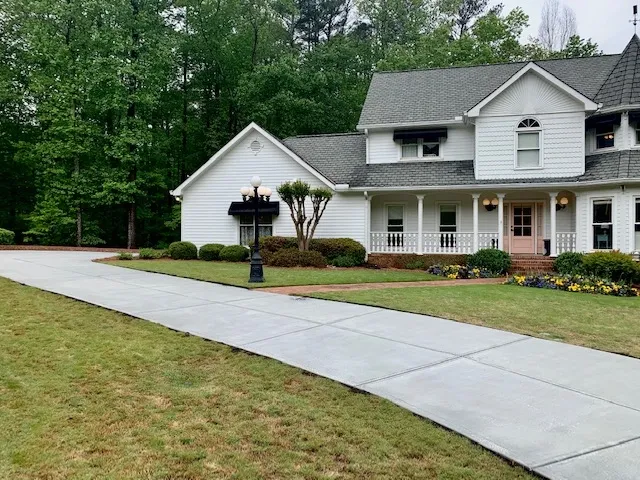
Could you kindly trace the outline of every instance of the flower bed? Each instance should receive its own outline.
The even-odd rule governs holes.
[[[542,288],[566,291],[608,295],[626,297],[634,297],[639,295],[638,289],[634,288],[629,285],[618,282],[612,282],[596,278],[585,277],[580,275],[541,275],[515,275],[506,281],[506,283],[525,287]]]
[[[482,268],[475,268],[465,265],[432,265],[427,271],[428,273],[452,279],[465,279],[488,278],[494,277],[489,270]]]

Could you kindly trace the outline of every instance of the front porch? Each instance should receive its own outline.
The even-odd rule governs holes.
[[[372,254],[470,254],[485,248],[498,248],[515,255],[545,255],[553,257],[561,253],[576,250],[576,196],[571,192],[548,192],[515,190],[497,193],[487,192],[462,193],[441,191],[437,192],[411,193],[400,192],[370,193],[368,197],[368,252]]]

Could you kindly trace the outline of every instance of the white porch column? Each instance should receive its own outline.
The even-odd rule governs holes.
[[[423,223],[424,199],[424,195],[416,195],[418,200],[418,225],[417,254],[419,255],[423,254]]]
[[[473,203],[473,251],[475,254],[479,249],[479,201],[480,193],[472,193]]]
[[[504,250],[504,199],[506,194],[502,193],[497,193],[498,201],[498,247],[500,250]]]
[[[549,212],[550,216],[550,257],[557,257],[557,243],[556,210],[557,198],[558,192],[549,192],[550,202],[549,201],[550,208]]]
[[[365,248],[368,255],[371,251],[371,197],[368,192],[364,192],[365,197],[366,201],[365,210]]]

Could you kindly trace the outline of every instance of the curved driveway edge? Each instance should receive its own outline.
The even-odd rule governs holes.
[[[80,252],[0,251],[0,275],[24,284],[74,298],[269,357],[380,396],[458,432],[548,478],[562,480],[602,479],[636,480],[640,471],[640,360],[433,317],[315,299],[291,297],[122,268],[90,261],[104,254]]]

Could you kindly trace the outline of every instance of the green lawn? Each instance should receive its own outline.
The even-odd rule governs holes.
[[[380,398],[355,392],[342,385],[265,358],[169,330],[161,326],[0,279],[0,478],[213,479],[363,479],[438,478],[452,480],[533,479],[530,475],[458,435],[437,426]]]
[[[155,260],[133,260],[131,261],[109,261],[108,264],[147,271],[169,274],[188,278],[251,288],[304,285],[347,284],[356,283],[395,282],[441,280],[442,278],[419,271],[383,269],[354,268],[344,269],[328,268],[324,269],[304,268],[292,268],[264,267],[265,282],[261,284],[248,284],[249,268],[249,263],[206,262],[197,260],[189,261]]]
[[[313,297],[385,307],[393,309],[432,315],[484,326],[625,354],[640,358],[640,298],[625,298],[519,287],[508,285],[467,285],[469,286],[388,289],[319,293]]]

